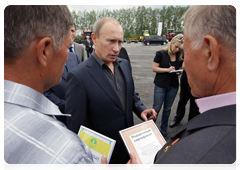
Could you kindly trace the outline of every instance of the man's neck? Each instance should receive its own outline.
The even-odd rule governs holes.
[[[11,67],[10,65],[6,66],[5,64],[4,69],[4,80],[8,80],[13,82],[27,86],[41,93],[43,93],[43,87],[41,87],[41,82],[36,80],[37,75],[35,73],[31,74],[35,76],[29,76],[30,73],[25,71],[21,69],[21,71],[15,67]]]

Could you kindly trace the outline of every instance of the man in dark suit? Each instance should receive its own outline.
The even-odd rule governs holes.
[[[76,35],[76,27],[75,23],[74,23],[71,28],[71,32],[72,44],[69,48],[69,52],[72,52],[77,54],[82,62],[84,61],[85,57],[84,46],[79,44],[75,42],[74,42]]]
[[[86,36],[87,40],[86,38],[85,45],[85,49],[87,53],[87,57],[89,58],[89,54],[91,54],[93,50],[93,43],[89,36]]]
[[[63,113],[65,113],[65,95],[66,83],[67,73],[81,62],[78,55],[75,53],[68,52],[68,60],[65,65],[64,71],[62,75],[62,79],[60,83],[60,84],[57,85],[51,88],[43,93],[46,97],[58,106],[60,111]],[[66,117],[64,116],[57,116],[55,117],[66,125]]]
[[[121,49],[118,57],[121,58],[128,60],[130,64],[130,59],[128,55],[127,51],[123,46]]]
[[[221,5],[223,6],[191,6],[184,15],[184,51],[185,55],[184,59],[183,68],[186,72],[188,77],[188,82],[191,88],[192,95],[199,98],[195,101],[199,108],[200,114],[187,123],[181,130],[170,139],[156,155],[154,163],[179,164],[230,164],[236,162],[236,9],[232,6]]]
[[[128,60],[130,64],[131,69],[132,69],[130,59],[128,55],[127,50],[123,47],[122,47],[119,53],[119,56],[117,57]]]
[[[134,89],[134,84],[131,72],[131,68],[128,60],[117,58],[122,45],[123,35],[123,31],[121,25],[116,19],[110,18],[102,18],[95,23],[92,38],[95,45],[95,50],[86,61],[79,65],[69,72],[67,77],[66,100],[66,113],[72,116],[68,118],[67,127],[77,134],[81,125],[87,126],[91,129],[116,140],[116,144],[110,162],[117,164],[126,163],[129,159],[129,155],[123,142],[119,134],[119,131],[134,125],[133,118],[133,110],[141,120],[156,119],[156,112],[152,109],[146,109]]]

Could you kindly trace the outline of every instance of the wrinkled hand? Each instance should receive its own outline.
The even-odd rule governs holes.
[[[125,166],[125,170],[127,170],[140,169],[139,165],[138,165],[136,156],[135,155],[130,153],[130,159]]]
[[[141,114],[141,118],[142,117],[144,121],[150,120],[151,119],[155,120],[157,117],[156,118],[157,114],[154,109],[148,109],[144,110]]]
[[[111,169],[107,168],[107,157],[104,155],[103,154],[101,161],[101,166],[99,170],[109,170]]]

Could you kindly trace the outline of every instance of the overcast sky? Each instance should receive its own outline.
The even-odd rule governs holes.
[[[137,8],[139,6],[144,6],[142,5],[69,5],[68,6],[70,10],[71,11],[75,10],[76,11],[82,11],[86,9],[88,11],[94,10],[97,11],[103,11],[101,10],[105,9],[111,10],[116,9],[114,10],[119,9],[125,8],[125,9],[129,8],[133,8],[135,6]],[[162,8],[162,5],[144,5],[147,8],[150,7],[154,8],[152,9],[158,8]]]

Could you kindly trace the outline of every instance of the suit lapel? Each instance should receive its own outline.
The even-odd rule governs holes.
[[[119,97],[109,81],[107,77],[99,65],[96,61],[91,55],[88,60],[90,60],[89,61],[87,65],[89,68],[90,66],[89,73],[98,84],[103,90],[120,109],[124,111],[120,100]]]

